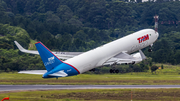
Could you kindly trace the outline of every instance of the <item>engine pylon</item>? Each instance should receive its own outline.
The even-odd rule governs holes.
[[[158,20],[159,16],[157,15],[154,16],[155,22],[155,31],[158,32]]]

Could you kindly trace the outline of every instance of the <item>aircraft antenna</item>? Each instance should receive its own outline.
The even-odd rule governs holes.
[[[154,16],[155,22],[155,30],[157,33],[158,29],[158,20],[159,16],[157,15]]]

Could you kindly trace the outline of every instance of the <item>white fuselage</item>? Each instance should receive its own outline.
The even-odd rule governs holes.
[[[130,54],[136,51],[146,47],[152,44],[157,40],[158,36],[159,36],[157,32],[156,32],[152,29],[145,29],[131,34],[127,36],[123,37],[112,42],[106,44],[94,49],[79,55],[65,61],[65,63],[71,64],[73,66],[77,69],[78,69],[80,73],[82,73],[92,69],[96,67],[102,66],[104,62],[105,62],[109,59],[124,51]],[[145,40],[142,38],[147,35],[148,35],[148,39],[145,38]],[[141,39],[138,39],[139,38]]]

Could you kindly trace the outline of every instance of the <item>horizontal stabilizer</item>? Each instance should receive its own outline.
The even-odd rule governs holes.
[[[47,70],[30,70],[26,71],[21,71],[17,73],[30,74],[37,74],[41,75],[47,72]]]
[[[65,77],[69,75],[67,74],[63,71],[60,71],[52,74],[47,75],[49,76],[60,77]]]
[[[27,71],[20,71],[17,73],[28,74],[35,74],[42,75],[48,72],[46,71],[48,70],[29,70]],[[63,71],[60,71],[52,74],[50,74],[47,76],[54,77],[65,77],[69,75],[67,74]]]

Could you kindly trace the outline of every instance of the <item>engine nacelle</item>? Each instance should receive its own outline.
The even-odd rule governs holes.
[[[134,61],[130,64],[136,64],[142,61],[142,58],[140,52],[135,53],[130,55],[132,56],[138,60],[141,60],[139,61]]]

